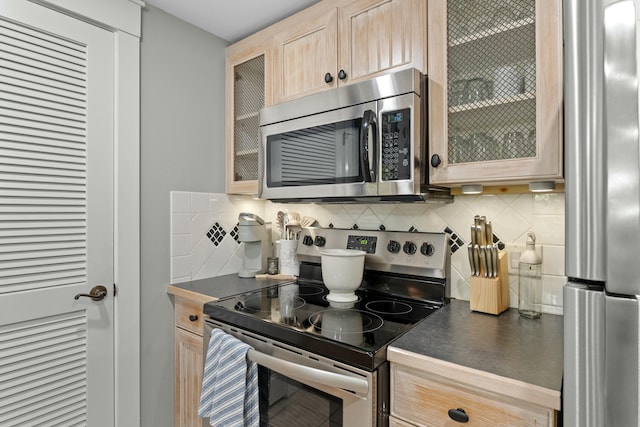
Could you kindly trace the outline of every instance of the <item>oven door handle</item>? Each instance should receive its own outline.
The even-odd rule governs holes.
[[[309,381],[331,387],[336,387],[353,392],[366,397],[369,391],[369,387],[367,381],[363,379],[355,378],[302,365],[283,360],[257,351],[253,349],[249,349],[247,353],[247,358],[252,361],[264,367],[280,373],[288,377],[301,381]]]

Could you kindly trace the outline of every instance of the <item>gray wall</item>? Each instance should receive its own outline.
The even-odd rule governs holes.
[[[173,327],[173,304],[166,291],[170,275],[170,214],[169,191],[224,192],[224,89],[225,41],[180,20],[156,8],[147,5],[142,17],[141,70],[141,357],[141,426],[173,427]]]

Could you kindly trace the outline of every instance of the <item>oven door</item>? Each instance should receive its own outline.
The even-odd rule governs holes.
[[[386,420],[385,410],[387,405],[379,405],[377,381],[378,372],[367,372],[278,342],[274,342],[257,335],[208,319],[205,324],[205,341],[209,338],[213,328],[219,328],[253,347],[248,353],[248,357],[258,364],[260,407],[260,427],[287,425],[287,427],[304,427],[315,425],[362,427],[381,426],[385,422],[377,420],[379,416]],[[205,352],[209,343],[205,342]],[[388,395],[381,399],[386,401]]]
[[[377,145],[378,135],[376,102],[370,102],[268,125],[261,126],[260,173],[260,192],[259,197],[273,200],[284,199],[335,198],[376,196],[378,191],[376,172]]]

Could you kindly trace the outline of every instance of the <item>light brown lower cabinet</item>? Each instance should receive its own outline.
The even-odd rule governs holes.
[[[389,419],[389,427],[414,427],[413,425],[391,416]]]
[[[556,427],[556,410],[531,404],[526,401],[481,390],[450,380],[445,377],[425,372],[409,367],[391,363],[391,413],[390,426],[404,427],[411,426],[433,427],[476,426],[509,427]],[[463,412],[468,418],[467,422],[455,421],[449,414],[450,409],[456,411],[459,416]]]
[[[179,427],[191,427],[209,425],[198,416],[198,410],[204,365],[203,336],[203,304],[176,296],[175,301],[175,398],[174,409],[175,415],[174,426]]]

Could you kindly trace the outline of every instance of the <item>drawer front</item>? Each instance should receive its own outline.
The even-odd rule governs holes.
[[[451,419],[448,410],[462,408],[468,417],[468,421],[464,426],[516,427],[520,426],[551,427],[555,425],[555,414],[553,410],[537,407],[518,401],[470,388],[409,368],[400,365],[392,364],[391,373],[391,414],[419,426],[432,427],[448,427],[463,426],[462,422]]]
[[[392,416],[390,417],[389,418],[389,427],[415,427],[414,425],[403,421],[399,419]]]
[[[183,298],[175,297],[175,322],[176,326],[186,329],[200,336],[203,336],[203,304],[200,302],[195,302]]]

